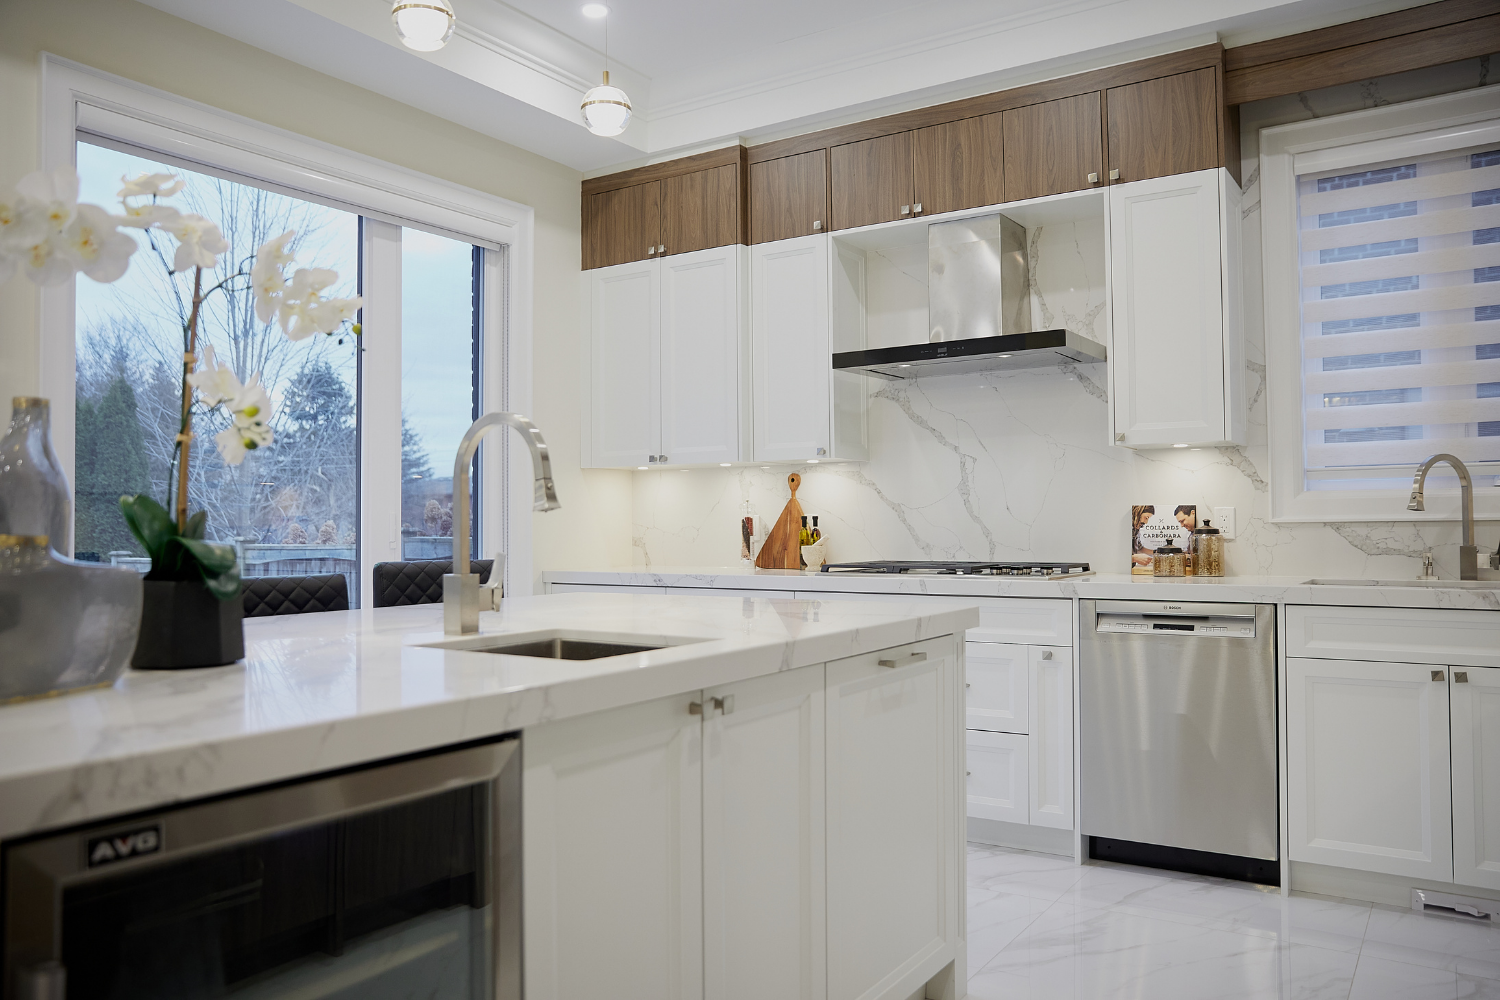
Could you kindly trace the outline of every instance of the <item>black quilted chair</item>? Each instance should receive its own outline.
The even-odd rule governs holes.
[[[374,565],[373,607],[383,607],[437,603],[442,603],[442,577],[452,571],[452,560],[438,561],[385,562]],[[476,559],[470,561],[471,572],[479,574],[481,583],[488,583],[493,561]]]
[[[319,576],[277,577],[259,577],[245,579],[242,593],[245,618],[332,611],[349,611],[347,579],[341,574]]]

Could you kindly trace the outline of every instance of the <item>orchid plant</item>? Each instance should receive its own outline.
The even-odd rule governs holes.
[[[316,334],[361,333],[357,318],[362,299],[325,297],[322,293],[338,281],[337,271],[302,267],[292,272],[294,229],[267,242],[228,275],[215,277],[229,244],[214,221],[162,203],[182,190],[186,182],[168,173],[153,173],[122,179],[121,212],[115,215],[96,205],[78,203],[79,179],[68,167],[27,175],[0,204],[0,283],[20,271],[38,285],[59,285],[81,272],[97,282],[114,282],[125,274],[139,243],[124,230],[141,230],[155,249],[159,235],[171,236],[177,243],[167,270],[174,275],[192,270],[191,310],[183,323],[183,370],[181,415],[164,506],[146,495],[120,497],[120,505],[126,521],[153,561],[148,579],[179,580],[200,577],[221,600],[239,596],[239,570],[231,547],[204,541],[206,514],[189,515],[188,487],[194,416],[223,408],[231,422],[213,439],[225,463],[238,466],[249,452],[272,445],[271,401],[256,372],[244,383],[229,366],[218,363],[210,344],[199,353],[199,319],[203,303],[214,293],[253,292],[256,314],[261,323],[276,322],[289,340],[300,341]]]

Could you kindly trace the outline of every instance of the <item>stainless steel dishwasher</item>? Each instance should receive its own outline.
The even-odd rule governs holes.
[[[1080,608],[1081,829],[1092,857],[1274,884],[1279,881],[1275,676],[1274,605],[1145,601],[1081,601]]]

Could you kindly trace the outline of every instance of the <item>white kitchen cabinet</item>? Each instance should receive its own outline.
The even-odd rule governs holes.
[[[968,729],[1024,735],[1030,731],[1030,684],[1029,647],[1022,645],[970,641],[965,647],[966,725]]]
[[[589,465],[599,467],[642,465],[660,452],[659,269],[656,260],[604,267],[590,272],[592,325],[589,354],[591,376],[588,397],[592,409],[585,426],[590,428],[591,447],[583,450]]]
[[[1245,443],[1246,403],[1240,292],[1240,188],[1225,169],[1217,168],[1115,185],[1109,188],[1111,339],[1109,347],[1112,408],[1111,430],[1115,443],[1134,448]]]
[[[1027,647],[1030,678],[1029,824],[1068,830],[1073,829],[1073,668],[1071,647]]]
[[[839,305],[863,301],[863,258],[839,251],[826,234],[818,234],[750,246],[750,312],[753,407],[753,459],[760,462],[829,459],[864,460],[867,456],[864,377],[831,371],[832,352],[859,348],[839,341],[862,341],[862,309]]]
[[[749,452],[749,360],[745,293],[746,247],[731,245],[587,271],[584,277],[591,285],[584,467],[637,467],[661,464],[686,465],[741,461]]]
[[[704,979],[707,1000],[760,1000],[767,997],[809,1000],[826,996],[824,785],[824,669],[819,665],[705,690],[703,779]]]
[[[1289,857],[1293,860],[1451,882],[1454,875],[1450,782],[1448,668],[1424,664],[1291,658],[1287,659],[1287,713]]]
[[[1026,735],[1001,732],[989,732],[970,729],[966,735],[966,812],[968,816],[1020,824],[1029,823],[1029,762],[1030,740]]]
[[[641,1000],[696,1000],[703,996],[702,781],[702,717],[689,711],[702,696],[695,692],[533,727],[524,733],[523,822],[526,996],[532,1000],[593,1000],[605,996]]]
[[[1452,757],[1454,882],[1500,890],[1500,668],[1449,667]]]
[[[950,891],[962,862],[956,757],[961,750],[954,642],[948,637],[827,663],[828,997],[832,1000],[859,1000],[887,996],[908,996],[938,970],[929,967],[955,946],[960,933],[959,901]]]

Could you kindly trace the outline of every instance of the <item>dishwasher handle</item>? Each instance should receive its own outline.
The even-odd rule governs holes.
[[[1101,601],[1096,602],[1096,614],[1120,614],[1180,618],[1234,618],[1255,619],[1256,604],[1205,603],[1162,601]]]

